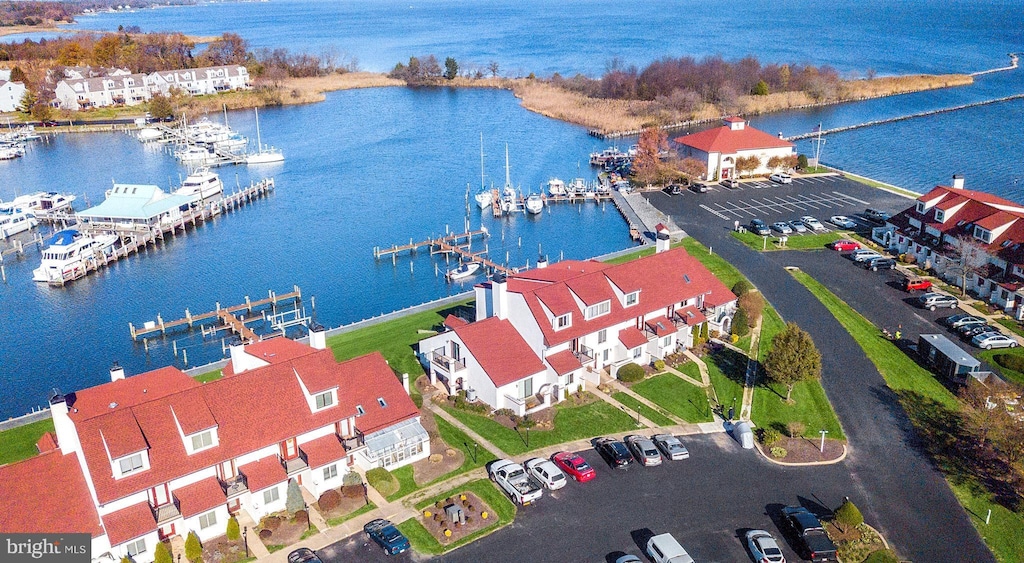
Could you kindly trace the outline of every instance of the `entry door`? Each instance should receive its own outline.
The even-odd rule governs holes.
[[[170,501],[168,487],[165,483],[154,488],[153,487],[154,505],[157,506],[161,506],[168,503]]]
[[[295,438],[290,438],[282,443],[282,455],[286,460],[290,459],[294,459],[297,455],[297,451]]]

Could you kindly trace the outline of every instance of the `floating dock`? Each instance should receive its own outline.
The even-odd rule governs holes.
[[[391,256],[394,263],[398,254],[406,252],[413,254],[422,248],[429,248],[431,255],[438,254],[453,255],[458,256],[461,261],[467,263],[477,263],[491,270],[507,274],[514,273],[514,269],[497,263],[486,257],[487,249],[473,252],[471,248],[472,240],[477,237],[486,237],[490,234],[484,227],[479,230],[456,233],[451,233],[442,237],[429,239],[419,242],[413,242],[403,245],[394,245],[390,248],[375,247],[373,251],[375,259],[379,260],[384,257]]]
[[[265,314],[253,315],[254,311],[269,307],[274,310],[282,303],[300,303],[302,294],[299,286],[293,286],[293,290],[282,295],[268,290],[268,298],[252,301],[249,296],[245,296],[245,303],[224,308],[217,303],[214,311],[193,315],[187,308],[182,318],[166,321],[158,314],[156,320],[144,323],[142,327],[136,327],[133,323],[129,323],[129,331],[133,340],[158,334],[163,335],[170,331],[181,329],[189,329],[207,322],[216,320],[220,322],[213,330],[229,330],[237,334],[246,342],[252,342],[259,339],[255,332],[246,325],[246,323],[265,320]],[[248,313],[249,317],[240,317],[235,314],[243,311]]]

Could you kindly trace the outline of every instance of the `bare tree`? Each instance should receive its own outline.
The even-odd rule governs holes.
[[[497,61],[491,61],[487,66],[489,72],[490,72],[492,77],[497,77],[499,73],[499,65]]]
[[[971,275],[978,272],[987,262],[988,256],[982,244],[969,234],[961,234],[949,244],[952,251],[947,257],[949,270],[954,271],[960,280],[960,287],[962,295],[966,295],[967,278]]]

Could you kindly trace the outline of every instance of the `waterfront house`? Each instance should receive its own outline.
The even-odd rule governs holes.
[[[191,95],[213,94],[230,90],[246,89],[251,87],[250,77],[247,70],[244,66],[229,65],[221,66],[179,70],[158,71],[151,74],[149,78],[154,90],[168,95],[171,89],[176,89]]]
[[[474,321],[449,316],[441,332],[418,343],[419,356],[432,382],[451,394],[463,391],[496,409],[507,408],[521,415],[547,407],[584,388],[586,380],[598,384],[601,370],[613,376],[621,366],[630,363],[645,365],[691,346],[703,323],[712,331],[729,332],[737,297],[683,248],[670,249],[667,229],[660,227],[656,254],[618,265],[594,261],[565,261],[506,276],[500,274],[476,287],[476,312]]]
[[[60,80],[55,89],[55,105],[61,109],[77,110],[118,105],[137,105],[148,101],[151,97],[150,77],[144,74],[118,74],[109,76],[75,78]]]
[[[949,186],[939,185],[927,193],[918,197],[913,205],[890,218],[884,226],[873,228],[872,239],[896,252],[906,255],[923,268],[933,268],[940,277],[957,286],[961,285],[963,269],[958,266],[968,252],[957,250],[964,243],[975,249],[970,270],[967,274],[967,288],[969,292],[1020,320],[1024,319],[1024,205],[984,192],[965,189],[963,177],[956,175]]]
[[[18,110],[26,91],[26,88],[23,83],[10,81],[0,80],[0,112],[12,112]]]
[[[106,199],[100,204],[77,213],[79,220],[95,226],[156,228],[180,222],[183,212],[198,200],[198,194],[189,195],[169,194],[154,185],[114,184],[112,189],[108,191]]]
[[[736,158],[755,157],[760,161],[758,167],[746,174],[755,175],[767,174],[774,170],[768,165],[770,159],[777,157],[790,157],[795,155],[795,145],[779,137],[774,136],[749,126],[747,121],[739,117],[726,117],[722,126],[673,139],[679,146],[679,154],[681,158],[693,158],[705,165],[704,180],[720,180],[737,177]]]
[[[56,432],[40,441],[44,454],[0,468],[0,518],[5,532],[79,532],[92,534],[92,559],[116,561],[128,556],[137,563],[152,562],[157,541],[194,532],[203,541],[224,534],[229,516],[243,512],[254,521],[285,508],[289,483],[293,480],[315,498],[328,489],[340,487],[345,475],[356,468],[400,467],[429,456],[429,438],[408,393],[379,352],[337,363],[319,328],[311,334],[312,347],[282,338],[231,347],[231,359],[220,380],[202,384],[172,366],[129,377],[115,365],[110,382],[64,395],[55,390],[49,401]]]

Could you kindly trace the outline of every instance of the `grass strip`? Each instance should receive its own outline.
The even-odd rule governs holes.
[[[1017,348],[982,350],[977,354],[978,358],[988,363],[991,368],[995,370],[1006,380],[1017,385],[1024,386],[1024,373],[1001,365],[995,359],[996,356],[1004,354],[1018,356],[1024,356],[1024,348]]]
[[[221,379],[223,375],[221,370],[216,370],[197,375],[192,378],[201,383],[205,383],[215,381]]]
[[[370,511],[376,508],[376,505],[372,502],[371,502],[356,510],[344,515],[328,519],[327,522],[328,526],[332,527],[336,526]]]
[[[620,391],[611,395],[615,400],[621,403],[634,412],[639,411],[641,415],[657,425],[662,427],[675,425],[675,422],[657,410],[653,409],[627,393]]]
[[[847,232],[834,231],[826,233],[804,234],[797,234],[789,235],[785,246],[779,246],[779,236],[769,236],[766,245],[765,237],[749,232],[738,232],[732,231],[732,236],[754,250],[761,251],[794,250],[818,250],[825,249],[827,244],[849,236]]]
[[[746,278],[736,268],[721,257],[711,252],[711,249],[705,247],[698,241],[690,236],[681,241],[681,245],[693,256],[712,272],[721,281],[727,286],[731,288],[739,281]]]
[[[820,437],[820,430],[827,430],[829,439],[846,440],[839,421],[823,388],[819,381],[805,381],[795,384],[792,395],[793,404],[784,403],[786,388],[780,385],[760,385],[755,388],[751,413],[751,418],[755,425],[762,428],[774,428],[788,436],[788,424],[793,421],[804,424],[803,436],[810,438]]]
[[[631,390],[689,423],[709,422],[713,420],[711,408],[704,389],[691,384],[672,374],[665,373],[644,380],[633,385]]]
[[[33,457],[38,454],[36,443],[44,433],[54,431],[54,425],[51,417],[0,432],[0,466]]]

